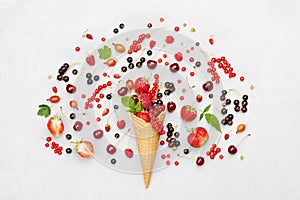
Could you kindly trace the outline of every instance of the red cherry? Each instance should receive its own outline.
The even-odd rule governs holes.
[[[198,166],[202,166],[205,162],[204,158],[201,156],[199,156],[198,158],[197,156],[196,163]]]
[[[214,44],[214,40],[215,39],[211,38],[210,37],[209,42],[212,46]]]
[[[234,145],[230,145],[228,148],[228,152],[231,154],[236,154],[237,153],[237,149]]]
[[[203,97],[201,96],[203,95],[198,94],[196,97],[197,102],[200,102],[198,103],[202,102]]]
[[[80,47],[77,46],[75,49],[76,52],[79,52],[80,51]]]

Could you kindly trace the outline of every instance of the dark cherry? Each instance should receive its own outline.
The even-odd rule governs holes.
[[[212,90],[213,88],[213,82],[211,81],[207,81],[207,82],[202,85],[204,86],[202,86],[204,91],[208,91],[207,92]]]
[[[228,152],[231,154],[236,154],[237,153],[237,149],[234,145],[230,145],[228,148]]]
[[[173,112],[176,108],[176,104],[172,101],[171,101],[167,103],[167,106],[168,112]]]
[[[72,85],[73,84],[68,84],[66,87],[66,91],[71,94],[75,93],[76,91],[76,86]]]
[[[133,95],[131,96],[134,101],[134,102],[136,105],[139,101],[139,99],[137,95]]]
[[[178,63],[174,63],[170,65],[170,71],[174,73],[178,71],[179,71],[180,67],[179,67]]]
[[[147,63],[148,68],[151,69],[155,69],[157,66],[157,61],[152,60],[148,60]]]
[[[198,156],[196,160],[196,164],[199,166],[202,166],[205,162],[205,161],[204,157],[200,156]]]

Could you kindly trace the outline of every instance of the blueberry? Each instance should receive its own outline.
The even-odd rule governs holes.
[[[227,93],[227,91],[226,90],[222,90],[222,95],[226,95]]]
[[[141,57],[140,60],[143,64],[146,60],[144,57]]]
[[[90,79],[92,76],[92,74],[90,73],[86,73],[86,78]]]
[[[75,113],[71,113],[70,115],[70,119],[72,119],[72,120],[76,118],[76,114]]]
[[[87,82],[88,85],[90,85],[94,82],[93,81],[92,79],[88,79]]]
[[[199,61],[198,61],[195,63],[196,67],[200,67],[201,66],[201,62]]]
[[[248,99],[248,95],[243,95],[243,98],[242,96],[243,100],[247,101]]]
[[[226,125],[226,120],[224,119],[222,119],[221,122],[222,125]]]
[[[67,148],[66,151],[67,154],[71,154],[72,153],[72,149],[71,148]]]
[[[169,89],[170,89],[174,88],[174,84],[173,83],[169,83]]]
[[[234,116],[231,114],[229,114],[228,117],[230,120],[233,120]]]
[[[164,84],[166,88],[170,88],[169,87],[170,82],[165,82],[165,84]]]
[[[226,97],[223,95],[221,95],[220,98],[221,101],[224,101]]]
[[[150,50],[148,50],[147,53],[148,56],[151,56],[152,55],[152,51]]]
[[[177,139],[180,135],[180,133],[179,132],[175,132],[174,135]]]
[[[109,101],[112,97],[112,95],[111,94],[107,94],[106,97]]]
[[[222,107],[221,112],[223,115],[227,114],[227,109],[223,108]]]
[[[239,105],[239,100],[234,100],[233,104],[237,106]]]
[[[132,57],[128,57],[127,60],[128,63],[132,63],[133,60]]]
[[[157,99],[157,104],[162,105],[163,105],[163,101],[159,99],[158,101]]]
[[[116,35],[119,31],[116,27],[113,31]]]
[[[180,146],[180,141],[176,140],[175,143],[176,148],[177,147]]]
[[[120,135],[121,134],[117,133],[114,135],[117,140],[120,136]]]
[[[248,105],[248,102],[246,101],[242,101],[242,106],[244,107]]]
[[[124,65],[121,69],[122,72],[126,72],[127,71],[127,67],[125,66]]]
[[[94,76],[94,81],[97,81],[101,78],[97,75]]]
[[[244,113],[247,112],[247,107],[242,107],[241,111]]]
[[[184,154],[189,154],[190,150],[189,152],[189,149],[184,149],[183,153],[184,151]]]
[[[234,110],[237,112],[241,111],[240,110],[240,106],[235,106]]]
[[[66,83],[67,82],[69,81],[69,77],[68,76],[64,76],[63,79]]]
[[[168,96],[171,94],[171,90],[165,90],[164,93],[167,97]]]
[[[142,66],[142,62],[137,62],[136,65],[137,68],[141,68]]]
[[[113,106],[116,111],[119,107],[118,105],[117,105],[115,105]]]
[[[111,159],[111,164],[116,164],[116,159],[112,158],[114,159]]]
[[[164,96],[163,95],[162,93],[157,93],[157,98],[160,99]]]
[[[129,69],[133,69],[134,68],[134,64],[133,63],[129,63],[128,66]]]
[[[173,135],[173,133],[169,131],[168,130],[167,135],[168,137],[172,137]]]
[[[71,72],[75,75],[77,75],[78,74],[78,70],[75,69]]]
[[[122,23],[120,25],[119,23],[119,28],[122,29],[123,29],[125,25]]]
[[[168,123],[167,126],[168,130],[170,127],[173,127],[171,123]]]
[[[66,136],[65,136],[67,140],[71,140],[72,139],[72,135],[70,134],[66,134]]]
[[[231,104],[231,100],[230,99],[226,99],[226,105],[230,105]]]
[[[168,132],[172,132],[173,133],[174,132],[174,128],[173,127],[169,127],[168,130]]]

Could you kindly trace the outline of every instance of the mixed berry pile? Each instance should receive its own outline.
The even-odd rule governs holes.
[[[196,29],[185,24],[169,28],[161,28],[162,23],[166,26],[165,18],[160,18],[157,22],[147,23],[145,28],[125,32],[125,24],[121,23],[110,33],[115,35],[109,39],[86,30],[82,34],[82,41],[80,45],[76,45],[74,53],[82,55],[82,61],[71,61],[65,62],[55,70],[54,74],[47,76],[52,83],[50,97],[39,105],[37,114],[45,118],[45,128],[41,135],[45,147],[52,150],[56,154],[62,156],[74,156],[74,159],[83,158],[93,158],[101,163],[117,170],[133,173],[141,172],[141,168],[135,138],[134,129],[129,114],[133,114],[145,122],[150,124],[155,131],[161,135],[154,170],[159,170],[171,164],[179,166],[181,162],[189,162],[200,167],[210,160],[229,158],[235,158],[234,154],[241,153],[239,158],[244,158],[240,146],[241,142],[250,135],[251,126],[246,128],[246,115],[250,106],[250,93],[254,86],[248,87],[244,76],[238,76],[238,70],[233,68],[232,64],[223,54],[217,57],[210,53],[206,53],[202,48],[202,42],[195,41],[186,35],[180,34],[181,30],[190,29],[191,38],[195,36]],[[95,49],[86,54],[83,50],[88,41],[95,44]],[[216,45],[213,37],[209,37],[204,43],[212,47]],[[162,122],[158,117],[165,111],[167,116]]]

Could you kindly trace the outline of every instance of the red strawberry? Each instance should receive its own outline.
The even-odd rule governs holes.
[[[189,122],[195,119],[197,114],[197,112],[195,108],[195,107],[188,105],[186,105],[182,107],[181,110],[180,114],[183,121]]]
[[[56,116],[51,117],[48,122],[47,125],[48,129],[50,132],[54,137],[59,137],[62,133],[64,130],[64,126],[63,122],[59,116],[58,115],[54,115]]]
[[[140,99],[142,103],[142,107],[146,109],[150,109],[152,105],[151,100],[151,98],[149,94],[147,93],[142,93],[140,97]]]
[[[190,134],[189,135],[187,139],[189,144],[193,147],[198,148],[202,146],[208,139],[208,134],[206,129],[202,127],[197,127],[196,129],[192,129]]]
[[[134,88],[135,92],[139,94],[143,93],[147,93],[149,91],[150,85],[146,79],[141,77],[139,78],[137,78],[135,82]]]
[[[214,40],[215,39],[211,38],[210,37],[209,42],[212,46],[214,44]]]
[[[89,54],[86,56],[86,61],[90,66],[94,66],[95,64],[95,59],[93,55]]]
[[[119,129],[124,129],[126,125],[126,123],[123,119],[119,119],[121,120],[118,120],[116,124]]]
[[[150,121],[149,113],[144,111],[140,111],[142,112],[139,112],[135,115],[138,117],[142,119],[146,122],[149,123]]]
[[[105,129],[108,133],[109,132],[111,128],[110,125],[111,124],[107,124],[105,125]]]
[[[105,108],[102,112],[102,116],[104,116],[108,114],[109,113],[109,109],[107,108]]]
[[[94,154],[94,148],[92,143],[88,141],[81,141],[77,142],[73,142],[75,145],[76,143],[75,150],[81,157],[86,158],[91,158]]]
[[[128,158],[132,158],[134,154],[133,153],[132,149],[127,148],[126,150],[125,148],[125,154]]]

